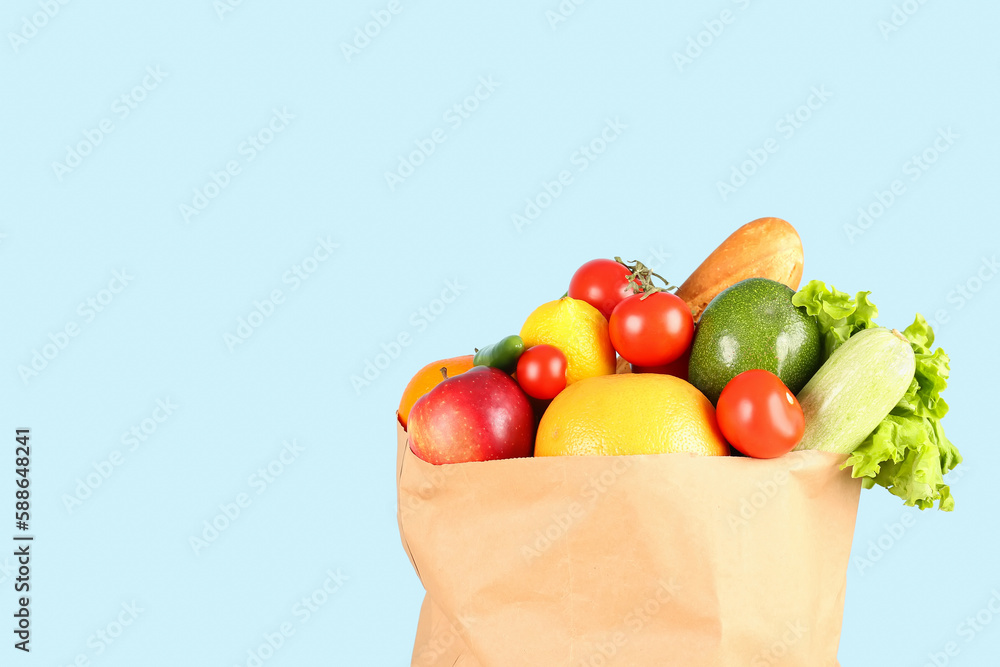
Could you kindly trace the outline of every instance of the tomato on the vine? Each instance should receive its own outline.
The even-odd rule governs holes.
[[[526,394],[537,399],[551,399],[560,393],[566,386],[567,359],[561,350],[551,345],[539,344],[529,348],[522,353],[517,363],[516,377],[519,384]]]
[[[609,334],[615,350],[627,361],[641,367],[652,367],[665,365],[678,359],[690,346],[694,331],[694,322],[690,309],[684,301],[670,292],[658,291],[645,294],[636,294],[627,298],[616,306],[609,321]]]
[[[774,458],[789,452],[801,441],[804,431],[805,421],[802,409],[796,398],[777,376],[767,370],[748,370],[735,377],[724,387],[717,404],[716,415],[720,429],[730,444],[742,453],[755,458]]]
[[[628,279],[632,271],[622,264],[610,259],[596,259],[583,264],[572,276],[568,291],[568,297],[585,301],[599,310],[607,320],[617,304],[634,293]]]

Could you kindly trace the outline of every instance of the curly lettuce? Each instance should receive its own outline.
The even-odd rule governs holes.
[[[792,296],[792,303],[818,319],[823,347],[823,361],[829,358],[835,350],[853,335],[863,330],[876,327],[874,319],[878,314],[877,308],[868,298],[869,292],[858,292],[854,300],[848,294],[827,286],[821,281],[813,280]]]
[[[941,394],[947,386],[950,371],[948,355],[939,347],[933,350],[934,332],[923,316],[917,313],[913,323],[903,331],[915,354],[916,371],[907,392],[871,434],[850,455],[843,467],[852,466],[852,477],[862,478],[865,489],[880,485],[902,499],[906,505],[926,509],[937,506],[944,511],[954,510],[954,499],[943,476],[963,461],[959,451],[946,436],[940,422],[949,409]],[[824,361],[849,338],[860,331],[878,326],[874,321],[879,311],[868,297],[871,292],[858,292],[854,298],[814,279],[793,296],[792,303],[817,319],[822,337]]]

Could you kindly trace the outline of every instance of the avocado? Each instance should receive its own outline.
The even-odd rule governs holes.
[[[751,369],[765,369],[776,375],[796,395],[821,365],[821,338],[817,320],[792,304],[793,290],[781,283],[763,278],[750,278],[737,283],[717,295],[706,307],[699,322],[692,346],[689,368],[689,381],[700,390],[715,404],[727,383],[738,374]]]

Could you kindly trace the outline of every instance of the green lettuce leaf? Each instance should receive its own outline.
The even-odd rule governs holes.
[[[948,355],[940,347],[932,351],[935,333],[923,316],[917,313],[913,323],[903,331],[915,354],[916,366],[914,378],[905,395],[862,444],[853,451],[844,465],[852,467],[852,477],[863,478],[863,487],[882,486],[903,500],[905,505],[926,509],[937,506],[944,511],[954,510],[954,500],[943,476],[963,461],[959,451],[946,436],[940,422],[949,409],[941,394],[947,386],[950,371]],[[824,344],[824,361],[851,336],[862,330],[874,327],[878,309],[868,298],[869,292],[858,292],[855,298],[826,285],[821,281],[812,281],[793,296],[792,303],[817,318]]]
[[[828,359],[836,349],[852,336],[862,330],[875,327],[874,320],[878,313],[876,306],[868,299],[869,292],[858,292],[854,300],[848,294],[828,287],[821,281],[814,279],[793,296],[792,303],[818,319],[823,343],[823,360]]]

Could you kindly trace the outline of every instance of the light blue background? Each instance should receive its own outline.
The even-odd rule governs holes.
[[[887,37],[878,27],[894,13],[892,1],[805,3],[788,0],[682,3],[589,0],[553,29],[546,17],[558,0],[489,5],[400,1],[402,11],[348,63],[340,46],[388,3],[243,2],[220,18],[211,0],[148,3],[90,0],[66,4],[25,44],[0,46],[2,75],[0,269],[4,364],[0,378],[2,469],[13,467],[13,428],[29,425],[33,434],[33,652],[25,657],[4,642],[0,664],[68,665],[82,653],[95,665],[246,664],[247,652],[287,621],[296,632],[265,665],[408,665],[422,589],[400,546],[395,515],[395,407],[404,384],[419,367],[515,332],[534,306],[562,294],[575,267],[594,256],[670,257],[655,268],[678,284],[732,230],[755,217],[778,215],[798,226],[806,249],[805,275],[851,290],[872,290],[884,324],[905,327],[916,312],[946,314],[938,339],[953,357],[947,431],[967,458],[954,513],[923,512],[897,540],[884,527],[916,512],[881,490],[864,492],[854,543],[855,560],[880,539],[892,546],[871,568],[852,563],[840,659],[844,665],[920,665],[952,640],[960,649],[949,665],[990,665],[1000,651],[1000,617],[967,639],[957,627],[984,607],[1000,584],[994,473],[1000,463],[994,426],[998,281],[988,282],[961,308],[953,292],[1000,250],[995,204],[998,146],[996,3],[930,1]],[[197,556],[188,539],[242,491],[254,502]],[[531,225],[518,231],[510,218],[565,168],[574,181]],[[772,136],[780,149],[725,202],[715,185]],[[187,224],[178,209],[232,159],[242,168],[220,195]],[[898,178],[907,191],[852,244],[843,228]],[[77,169],[59,179],[51,166],[106,117],[115,127]],[[383,176],[437,128],[448,138],[393,192]],[[286,300],[233,352],[223,338],[276,288]],[[37,376],[23,382],[17,370],[71,321],[81,330]],[[63,497],[117,449],[125,462],[71,513]],[[292,438],[305,450],[258,496],[248,479]],[[736,18],[682,71],[672,57],[726,8]],[[413,340],[370,385],[356,391],[350,379],[402,332]],[[167,397],[180,407],[134,452],[119,440]],[[296,116],[252,162],[238,150],[242,141],[268,124],[276,107]],[[282,277],[328,236],[341,247],[294,291]],[[959,136],[917,182],[903,174],[904,164],[932,144],[941,127]],[[88,639],[134,600],[144,611],[100,656]],[[582,173],[572,158],[611,118],[628,126]],[[77,309],[123,268],[134,278],[91,323]],[[459,128],[447,124],[444,112],[474,92],[481,76],[501,84]],[[306,623],[292,609],[337,570],[349,578]],[[807,100],[814,85],[833,94],[789,139],[775,125]],[[157,65],[167,75],[124,120],[111,107]],[[448,279],[464,286],[459,297],[423,329],[411,315],[438,297]],[[0,17],[5,35],[41,9],[35,0],[9,0]],[[9,575],[0,570],[0,608],[7,619],[15,603]],[[14,503],[8,481],[0,506]]]

